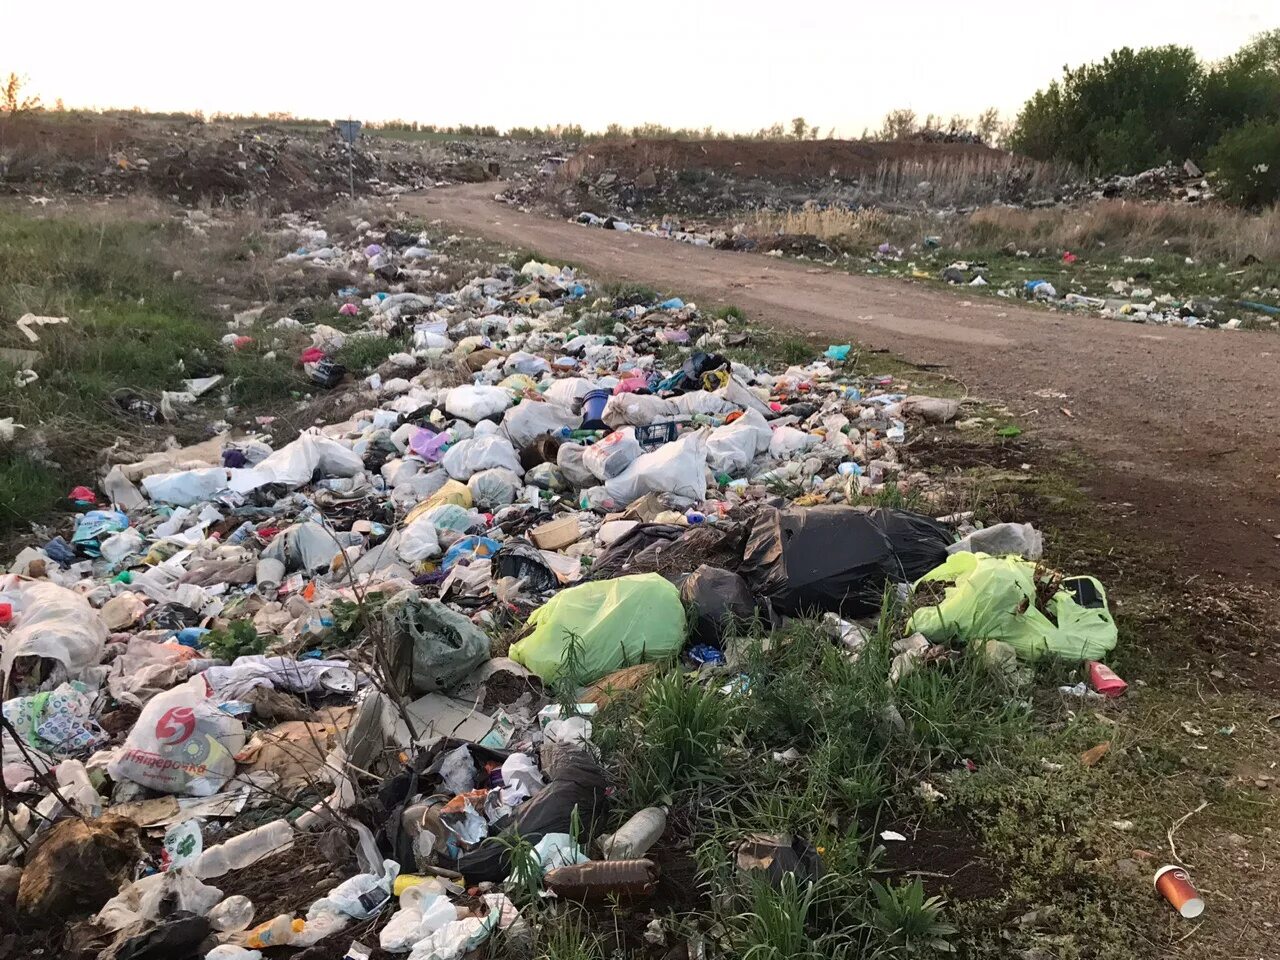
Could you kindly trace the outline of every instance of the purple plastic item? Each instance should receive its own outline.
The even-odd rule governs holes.
[[[426,460],[435,461],[439,460],[445,448],[450,444],[451,438],[447,432],[435,433],[424,428],[420,428],[411,435],[408,443],[409,449],[416,455]]]

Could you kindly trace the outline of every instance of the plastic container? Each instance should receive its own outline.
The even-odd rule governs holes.
[[[633,860],[641,857],[658,841],[665,829],[667,816],[666,807],[656,806],[643,809],[635,814],[615,833],[601,836],[597,841],[601,854],[605,860]]]
[[[679,430],[679,424],[676,420],[667,422],[655,423],[635,428],[635,437],[643,448],[650,449],[673,441],[677,438]]]
[[[293,843],[293,829],[287,821],[278,820],[232,838],[221,844],[206,849],[190,869],[197,878],[203,880],[219,877],[230,871],[242,868],[291,848]]]
[[[539,549],[550,550],[559,550],[576,542],[582,536],[577,516],[566,516],[534,527],[529,532],[530,539]]]
[[[1096,661],[1091,661],[1087,663],[1090,682],[1094,690],[1108,698],[1114,698],[1120,696],[1127,688],[1127,683],[1104,664]]]
[[[582,397],[583,429],[591,429],[600,428],[605,426],[600,419],[612,392],[606,389],[593,389]]]

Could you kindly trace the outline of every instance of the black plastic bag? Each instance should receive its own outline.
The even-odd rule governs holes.
[[[725,632],[735,624],[750,621],[755,613],[755,601],[745,580],[738,574],[721,568],[703,564],[685,579],[681,587],[681,598],[689,609],[694,623],[694,638],[696,643],[707,644],[719,648]]]
[[[583,849],[588,849],[607,817],[608,801],[605,792],[607,781],[605,771],[586,746],[575,743],[560,743],[555,745],[548,773],[550,778],[546,786],[519,806],[509,817],[498,821],[490,838],[449,865],[463,874],[467,883],[500,882],[510,874],[509,851],[495,835],[516,836],[535,844],[549,833],[572,833],[575,807],[582,828],[577,841]]]
[[[778,613],[797,614],[813,611],[835,611],[847,616],[865,616],[879,609],[887,583],[911,583],[947,559],[946,547],[955,539],[948,528],[929,517],[889,508],[869,510],[847,506],[832,505],[780,510],[769,506],[760,510],[751,526],[740,571],[757,597],[768,601]]]
[[[539,550],[530,542],[522,538],[514,538],[505,542],[493,557],[496,579],[504,577],[515,577],[524,580],[530,592],[541,593],[557,589],[560,585],[557,577]]]

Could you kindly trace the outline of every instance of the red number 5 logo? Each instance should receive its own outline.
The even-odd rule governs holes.
[[[156,724],[155,733],[157,738],[162,745],[171,746],[181,744],[194,733],[196,722],[193,709],[189,707],[176,707],[165,712]]]

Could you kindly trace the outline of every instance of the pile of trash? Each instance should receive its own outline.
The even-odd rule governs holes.
[[[0,157],[0,191],[27,194],[115,195],[148,192],[186,204],[241,205],[266,201],[286,209],[299,209],[353,189],[360,196],[388,196],[426,188],[442,182],[476,182],[519,173],[541,161],[540,144],[487,139],[439,141],[400,139],[371,131],[348,146],[335,129],[283,124],[246,125],[228,122],[86,115],[59,117],[34,112],[11,121]]]
[[[1046,577],[1039,533],[1023,523],[977,529],[966,520],[867,504],[882,492],[928,481],[904,465],[902,444],[923,425],[955,421],[960,401],[902,393],[892,378],[858,376],[844,368],[851,347],[837,344],[809,363],[771,372],[731,359],[751,331],[680,300],[607,295],[571,269],[534,261],[493,268],[445,293],[421,292],[436,257],[428,237],[364,227],[359,243],[344,246],[306,227],[292,256],[305,270],[362,263],[360,284],[334,294],[340,312],[363,321],[363,336],[402,336],[405,348],[357,384],[332,361],[334,330],[315,323],[304,362],[319,384],[348,383],[368,403],[346,422],[308,428],[275,449],[263,436],[231,433],[111,468],[96,490],[74,490],[74,528],[20,552],[0,579],[0,669],[4,676],[0,894],[25,925],[70,926],[83,956],[257,960],[263,949],[348,937],[351,958],[379,949],[421,960],[460,958],[499,933],[515,942],[531,934],[521,890],[585,902],[652,894],[661,870],[646,854],[664,833],[665,811],[651,807],[622,824],[610,811],[611,784],[591,741],[603,691],[633,687],[663,662],[715,668],[736,625],[824,613],[851,652],[888,591],[930,590],[937,603],[916,608],[894,675],[924,662],[933,644],[985,642],[1028,661],[1047,654],[1094,661],[1117,642],[1102,586],[1093,578]],[[316,893],[296,878],[319,863]]]
[[[1097,178],[1068,191],[1055,202],[1068,203],[1115,198],[1128,200],[1190,203],[1210,201],[1216,196],[1212,185],[1200,167],[1190,158],[1180,165],[1169,163],[1134,174],[1125,175],[1117,174]]]

